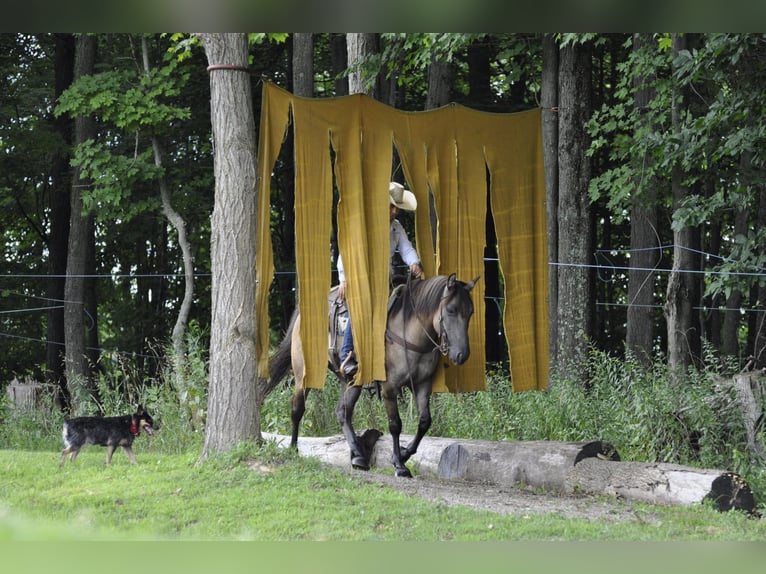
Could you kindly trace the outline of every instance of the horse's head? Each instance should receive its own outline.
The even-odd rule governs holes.
[[[439,324],[435,326],[440,334],[442,351],[456,366],[465,363],[470,355],[470,349],[468,333],[468,327],[474,308],[470,293],[480,277],[477,277],[468,283],[457,280],[454,272],[448,278],[443,291],[437,320]]]

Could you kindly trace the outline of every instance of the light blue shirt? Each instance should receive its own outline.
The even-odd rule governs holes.
[[[408,237],[406,232],[402,225],[397,219],[392,219],[390,226],[390,258],[398,251],[403,261],[409,266],[420,262],[418,254]],[[346,279],[342,259],[339,253],[337,263],[337,267],[339,278],[339,282],[344,282]]]

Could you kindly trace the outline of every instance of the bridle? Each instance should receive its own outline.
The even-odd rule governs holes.
[[[439,316],[438,322],[439,326],[438,342],[431,336],[428,329],[415,309],[412,290],[411,280],[408,277],[407,286],[409,294],[409,303],[412,309],[412,313],[432,346],[424,345],[416,345],[406,340],[405,335],[406,322],[402,321],[402,337],[390,330],[386,329],[386,340],[397,344],[407,349],[422,354],[426,354],[438,350],[442,356],[446,356],[449,351],[449,338],[445,328],[443,318],[445,301],[449,298],[450,287],[445,284],[444,290],[440,299],[438,308]]]

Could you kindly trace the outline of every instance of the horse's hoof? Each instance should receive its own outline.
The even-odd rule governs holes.
[[[395,469],[395,474],[394,472],[395,477],[411,478],[413,477],[410,471],[405,467],[401,468],[399,468]]]
[[[359,470],[367,471],[371,468],[368,462],[365,458],[357,456],[358,457],[352,457],[351,462],[352,468]]]

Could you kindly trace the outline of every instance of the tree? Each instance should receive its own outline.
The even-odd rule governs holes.
[[[654,327],[655,323],[653,307],[655,300],[655,268],[658,262],[660,242],[657,228],[658,224],[657,207],[657,188],[659,183],[654,177],[646,176],[643,166],[654,161],[651,154],[646,151],[643,155],[635,157],[636,177],[630,216],[630,269],[628,277],[628,301],[626,335],[626,348],[640,361],[647,363],[652,359],[655,336]],[[637,130],[652,130],[653,126],[647,125],[649,114],[645,113],[655,95],[653,85],[655,80],[653,76],[639,76],[635,81],[635,109],[638,120]],[[633,40],[633,49],[639,58],[644,51],[653,50],[651,35],[637,34]],[[643,137],[638,133],[637,138]]]
[[[546,192],[547,212],[548,250],[550,262],[558,262],[558,170],[558,113],[559,91],[558,84],[559,62],[559,47],[553,34],[545,34],[542,39],[543,63],[541,85],[541,96],[543,131],[543,146]],[[549,344],[550,361],[553,366],[558,363],[558,266],[552,265],[549,271],[549,313],[550,317]]]
[[[587,192],[590,178],[590,168],[586,153],[589,143],[585,128],[591,113],[591,50],[587,43],[574,41],[562,46],[560,53],[558,82],[559,92],[558,153],[559,157],[558,243],[559,261],[564,264],[558,271],[558,356],[557,366],[580,368],[584,363],[592,334],[592,319],[594,315],[591,270],[593,247],[591,235],[591,207]],[[581,379],[585,382],[585,373],[580,373]]]
[[[248,64],[248,42],[246,34],[200,34],[210,66],[211,119],[214,139],[215,203],[212,219],[211,243],[212,311],[210,354],[210,371],[207,426],[201,458],[231,448],[241,441],[260,439],[260,419],[257,377],[255,296],[256,178],[256,152],[254,120]]]
[[[665,310],[668,335],[668,365],[674,375],[674,382],[679,383],[681,376],[700,354],[700,344],[701,338],[696,308],[700,302],[700,294],[696,277],[693,272],[699,269],[699,237],[696,229],[682,221],[676,221],[674,227],[674,244],[673,265],[668,282]],[[677,212],[690,192],[685,182],[686,174],[679,157],[672,167],[671,180],[674,208]],[[682,85],[675,88],[672,106],[672,120],[674,131],[677,136],[681,135],[683,121],[688,105],[688,94]],[[688,49],[688,36],[673,34],[673,52],[675,59],[681,51]]]
[[[64,354],[65,348],[62,344],[65,339],[63,307],[57,303],[65,300],[65,279],[70,218],[70,183],[67,176],[68,171],[69,148],[72,138],[72,120],[65,116],[60,116],[53,119],[54,128],[60,135],[65,145],[55,154],[51,168],[50,217],[50,230],[48,242],[49,254],[49,276],[46,294],[51,304],[51,309],[48,313],[46,327],[46,381],[56,389],[55,401],[65,412],[71,408],[71,397],[66,383]],[[74,69],[75,39],[73,34],[55,34],[55,99],[72,84]]]
[[[65,353],[66,375],[72,397],[73,409],[76,413],[87,393],[95,393],[95,388],[90,382],[90,366],[87,361],[85,312],[87,308],[86,303],[86,278],[89,243],[93,241],[93,214],[83,206],[82,191],[91,183],[82,177],[80,168],[75,168],[72,179],[69,243],[67,257],[64,312],[65,328]],[[96,52],[96,38],[88,34],[83,34],[78,37],[76,47],[74,77],[75,81],[92,74],[94,69]],[[75,117],[74,146],[80,145],[95,138],[95,122],[91,115],[79,115]]]
[[[365,59],[379,51],[379,39],[377,33],[346,33],[349,70],[349,94],[364,93],[376,99],[380,96],[377,84],[378,75],[365,66]]]

